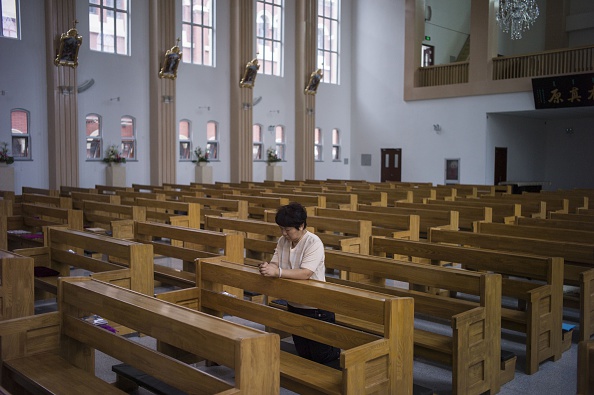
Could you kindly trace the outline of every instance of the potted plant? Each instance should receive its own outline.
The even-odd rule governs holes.
[[[103,161],[107,163],[111,166],[112,163],[120,164],[121,163],[126,163],[126,158],[122,156],[118,148],[115,144],[108,146],[105,157],[104,156]]]
[[[2,142],[1,144],[0,142],[0,164],[4,164],[8,165],[14,163],[14,158],[13,156],[9,156],[8,151],[8,145],[6,142]]]
[[[197,147],[194,151],[194,154],[196,158],[196,159],[191,162],[196,163],[200,166],[205,166],[209,161],[209,153],[206,149],[204,152],[201,147]]]
[[[267,164],[272,166],[277,162],[283,161],[282,160],[277,154],[275,148],[271,147],[270,146],[267,150]]]

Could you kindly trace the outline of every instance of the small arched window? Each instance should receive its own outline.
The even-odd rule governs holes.
[[[136,160],[136,142],[135,123],[135,119],[130,116],[121,116],[121,146],[122,144],[121,152],[122,150],[121,156],[129,160]]]
[[[253,161],[259,161],[264,159],[263,155],[263,151],[262,130],[262,125],[258,124],[253,124]]]
[[[206,149],[208,153],[209,160],[219,160],[219,144],[218,127],[218,123],[214,121],[209,121],[207,124],[207,144]]]
[[[179,130],[178,134],[179,138],[179,157],[180,161],[189,161],[193,160],[192,155],[191,130],[191,124],[189,120],[184,119],[179,122]]]
[[[102,138],[101,117],[97,114],[88,114],[85,118],[86,151],[86,160],[101,160],[102,156]]]

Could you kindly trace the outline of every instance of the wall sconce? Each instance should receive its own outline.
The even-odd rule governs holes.
[[[162,96],[163,103],[168,104],[172,103],[173,101],[173,97],[171,96]]]
[[[252,108],[252,105],[248,103],[243,103],[242,105],[242,109],[244,110],[248,110]]]
[[[5,96],[7,93],[7,91],[3,90],[1,90],[0,93],[0,95]]]
[[[434,131],[438,134],[442,131],[442,129],[440,125],[438,124],[434,124],[433,127]]]
[[[275,130],[276,126],[275,128],[275,125],[269,125],[268,127],[268,131],[272,131],[271,132]]]
[[[73,94],[74,88],[71,86],[59,86],[59,92],[64,95],[70,95],[72,92]]]
[[[280,110],[270,110],[269,113],[275,113],[280,114]]]
[[[210,111],[210,106],[200,106],[196,109],[200,110],[203,109],[207,109],[205,110]]]
[[[307,115],[311,115],[310,116],[315,114],[315,110],[311,108],[307,108],[306,111]]]
[[[568,128],[567,127],[565,131],[567,133],[565,134],[572,135],[574,132],[573,128],[569,127]]]
[[[120,102],[120,97],[116,97],[108,99],[111,101],[115,101]]]

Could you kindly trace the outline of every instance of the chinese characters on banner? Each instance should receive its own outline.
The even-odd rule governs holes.
[[[594,72],[588,74],[570,75],[553,77],[539,78],[533,78],[532,80],[535,109],[565,108],[591,106],[594,106]]]

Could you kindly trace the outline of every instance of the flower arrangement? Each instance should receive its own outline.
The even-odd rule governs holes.
[[[124,163],[126,162],[126,158],[121,156],[121,154],[118,148],[115,144],[108,146],[105,157],[103,159],[104,162],[109,163]]]
[[[13,156],[9,156],[8,151],[8,145],[6,142],[2,142],[1,144],[0,142],[0,163],[3,163],[10,164],[14,163],[14,158]]]
[[[196,160],[191,161],[195,163],[198,162],[204,162],[208,163],[209,161],[209,153],[206,149],[203,153],[203,151],[201,147],[197,147],[194,151],[194,155],[196,156]]]
[[[274,147],[269,147],[267,150],[267,163],[270,163],[279,162],[283,160],[278,156]]]

